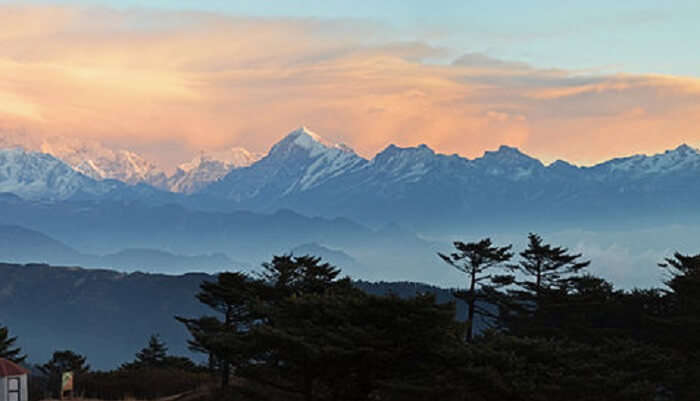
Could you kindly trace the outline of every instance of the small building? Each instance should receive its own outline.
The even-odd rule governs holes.
[[[22,367],[6,359],[0,358],[0,401],[28,401],[28,371]]]

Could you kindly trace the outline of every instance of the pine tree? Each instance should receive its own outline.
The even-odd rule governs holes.
[[[523,275],[528,279],[517,283],[525,290],[536,296],[544,290],[565,288],[570,277],[589,265],[591,261],[579,261],[581,254],[570,254],[567,248],[553,246],[549,244],[545,244],[539,235],[530,232],[528,236],[528,248],[518,254],[522,260],[517,264],[511,265],[512,269]]]
[[[248,359],[247,343],[245,339],[250,327],[259,317],[254,308],[254,303],[259,296],[264,295],[260,282],[243,273],[224,272],[219,274],[216,281],[202,283],[196,298],[216,312],[219,316],[205,316],[194,319],[176,317],[177,320],[185,324],[192,336],[189,344],[191,350],[208,354],[211,361],[216,361],[212,365],[220,369],[222,387],[228,385],[232,364],[239,364]]]
[[[9,329],[4,326],[0,326],[0,357],[7,359],[16,363],[20,363],[24,362],[27,356],[21,354],[21,348],[15,346],[18,337],[11,337],[9,333]]]
[[[511,245],[500,247],[493,246],[489,237],[476,242],[465,243],[458,241],[453,243],[457,251],[449,255],[437,253],[444,261],[467,276],[467,290],[454,292],[455,297],[466,302],[468,309],[465,337],[467,342],[472,342],[475,323],[475,316],[478,315],[485,320],[489,319],[494,320],[497,316],[484,307],[477,303],[481,299],[486,301],[494,299],[496,288],[508,284],[510,280],[503,280],[501,275],[487,274],[487,271],[497,268],[512,258]]]
[[[337,323],[338,314],[328,312],[329,308],[336,305],[334,295],[355,294],[360,291],[355,289],[348,278],[339,279],[340,270],[328,263],[322,262],[321,258],[307,255],[298,257],[292,255],[274,256],[272,262],[262,264],[263,270],[258,275],[258,293],[261,294],[257,308],[261,314],[259,322],[252,330],[252,341],[257,344],[264,344],[264,348],[258,351],[255,357],[257,361],[265,361],[267,367],[274,366],[276,370],[282,370],[289,374],[291,368],[301,373],[302,393],[307,401],[313,399],[314,381],[324,366],[317,364],[317,358],[324,343],[322,339],[335,332],[329,328]],[[332,303],[325,306],[307,308],[311,303],[328,300]],[[254,380],[262,378],[260,374],[246,376]],[[260,371],[253,366],[248,371]],[[281,363],[285,368],[278,368]]]
[[[271,262],[262,263],[263,270],[258,276],[267,287],[268,299],[276,298],[281,299],[291,295],[312,294],[320,294],[332,287],[338,285],[345,286],[350,283],[348,279],[339,280],[340,270],[328,263],[322,262],[321,258],[308,255],[298,257],[291,255],[274,256]]]
[[[454,303],[437,305],[433,295],[421,295],[406,300],[393,296],[371,296],[353,288],[346,288],[315,294],[293,295],[276,304],[268,311],[270,323],[258,326],[254,330],[256,341],[266,351],[265,363],[251,366],[243,372],[246,378],[297,394],[307,401],[319,399],[350,400],[371,399],[404,400],[440,398],[441,392],[454,383],[442,382],[445,359],[455,349],[459,349],[461,343],[454,317]]]
[[[590,261],[581,261],[582,254],[570,254],[567,248],[545,244],[539,235],[530,232],[528,236],[528,247],[523,251],[519,253],[520,262],[508,266],[516,275],[512,277],[511,283],[516,287],[509,290],[510,300],[506,303],[501,305],[501,322],[512,332],[519,332],[520,334],[533,333],[540,329],[556,326],[556,315],[561,312],[561,305],[566,305],[574,283],[579,272],[590,264]]]
[[[136,353],[135,365],[139,367],[145,367],[149,368],[158,367],[163,367],[167,356],[167,345],[163,342],[158,334],[154,334],[149,337],[148,345],[140,351]]]
[[[203,283],[197,298],[216,312],[218,316],[206,316],[194,319],[180,317],[176,318],[186,325],[193,338],[190,342],[190,348],[196,351],[208,353],[214,364],[221,367],[222,385],[227,387],[232,365],[238,370],[245,369],[253,359],[259,363],[275,357],[268,350],[262,349],[254,329],[258,326],[272,326],[279,317],[275,312],[291,298],[314,294],[319,295],[331,291],[353,288],[349,279],[338,279],[340,271],[332,265],[322,262],[320,258],[309,256],[296,257],[291,255],[274,256],[272,261],[262,265],[262,271],[254,277],[241,273],[220,273],[216,281]]]
[[[665,270],[670,278],[664,282],[668,288],[666,299],[668,307],[668,312],[657,321],[665,327],[667,334],[662,340],[667,344],[678,351],[684,358],[683,374],[677,389],[679,399],[684,400],[697,399],[697,395],[700,391],[700,372],[698,368],[700,364],[700,308],[700,255],[686,255],[676,252],[672,258],[666,258],[659,266]]]

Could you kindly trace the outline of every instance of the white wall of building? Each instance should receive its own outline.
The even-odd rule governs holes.
[[[9,378],[19,378],[20,390],[20,397],[18,401],[28,401],[28,382],[27,375],[23,375],[21,376],[16,376],[4,377],[0,378],[0,401],[9,401],[8,395],[9,387],[8,389]]]

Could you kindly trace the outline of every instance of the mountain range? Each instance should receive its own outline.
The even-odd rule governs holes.
[[[436,260],[436,252],[448,251],[450,241],[489,236],[515,243],[530,231],[555,234],[550,240],[564,239],[567,246],[591,248],[604,261],[603,268],[633,265],[621,263],[637,253],[636,243],[653,240],[643,262],[652,267],[669,250],[683,246],[686,252],[696,252],[683,235],[700,225],[697,201],[700,196],[700,152],[686,144],[653,156],[638,155],[614,159],[586,168],[559,160],[547,165],[513,147],[504,146],[473,159],[436,153],[426,145],[404,148],[391,145],[370,159],[363,158],[345,145],[330,142],[303,127],[288,134],[263,157],[238,149],[214,156],[202,155],[181,166],[178,181],[182,192],[174,192],[141,182],[135,184],[115,179],[94,179],[53,155],[14,147],[0,148],[0,225],[19,226],[53,238],[81,255],[72,259],[45,258],[40,261],[122,269],[175,272],[187,268],[213,272],[228,261],[251,268],[275,254],[300,251],[319,254],[346,266],[353,277],[372,280],[410,280],[449,285],[455,278]],[[27,250],[11,261],[31,262],[36,252]],[[653,236],[648,230],[669,231],[677,234]],[[22,247],[16,242],[8,244],[7,255]],[[656,279],[652,271],[644,271],[644,282]],[[604,229],[625,236],[600,235]],[[154,266],[138,265],[140,257]],[[0,144],[11,146],[13,141],[0,139]]]
[[[145,184],[159,189],[177,192],[190,193],[200,189],[208,183],[217,180],[233,169],[249,165],[258,160],[262,155],[250,152],[245,149],[238,147],[216,152],[203,152],[191,161],[180,164],[172,175],[167,175],[163,169],[134,151],[106,146],[98,141],[65,137],[38,137],[22,133],[6,133],[0,134],[0,149],[23,149],[27,154],[44,153],[60,160],[77,172],[95,180],[117,180],[130,185]]]
[[[72,146],[69,152],[56,145],[42,147],[66,158],[12,148],[0,150],[0,192],[9,192],[30,200],[127,199],[163,204],[174,203],[196,210],[223,211],[247,210],[269,213],[286,208],[309,216],[345,217],[374,226],[397,222],[420,231],[439,231],[459,220],[477,226],[483,224],[482,217],[492,215],[503,224],[530,219],[537,221],[544,215],[561,220],[573,220],[592,217],[634,219],[640,216],[659,213],[681,215],[694,212],[695,200],[700,191],[696,183],[700,175],[700,152],[686,145],[651,156],[641,155],[613,159],[590,167],[576,166],[561,160],[547,165],[513,147],[503,146],[474,159],[436,153],[426,145],[403,148],[391,145],[370,159],[365,159],[343,144],[334,144],[303,127],[290,133],[272,147],[264,157],[241,149],[234,149],[214,156],[202,155],[180,166],[174,175],[166,177],[128,153],[97,151],[95,146],[83,148]],[[110,173],[100,175],[85,167],[99,161],[103,167],[112,159],[133,161],[131,172],[121,171],[116,161]],[[94,153],[117,156],[92,157]],[[665,210],[657,210],[662,201]]]
[[[292,133],[273,147],[268,155],[251,166],[231,171],[228,175],[203,189],[200,194],[229,199],[243,209],[265,211],[287,208],[309,215],[342,216],[368,223],[397,221],[419,227],[462,220],[478,223],[481,217],[487,215],[507,222],[515,217],[540,219],[543,215],[564,219],[589,218],[595,211],[602,219],[611,216],[632,218],[653,211],[662,201],[667,211],[694,212],[694,200],[700,191],[697,181],[700,176],[700,152],[686,145],[652,156],[639,155],[615,159],[589,167],[579,167],[560,160],[548,166],[512,147],[505,146],[472,160],[455,155],[437,154],[426,145],[404,148],[391,145],[370,160],[364,159],[345,147],[325,145],[304,128]]]

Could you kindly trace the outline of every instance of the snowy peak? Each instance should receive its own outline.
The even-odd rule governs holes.
[[[103,185],[74,170],[62,161],[49,154],[34,152],[29,152],[20,148],[12,148],[8,149],[0,149],[0,192],[8,192],[30,200],[40,199],[66,199],[77,193],[104,193],[113,186],[108,184]]]
[[[28,151],[38,151],[45,154],[49,154],[61,160],[82,174],[97,180],[114,179],[133,184],[144,182],[154,185],[163,185],[166,176],[159,168],[136,153],[122,149],[111,149],[96,141],[62,137],[54,137],[38,138],[26,135],[22,136],[3,134],[4,140],[0,140],[0,145],[4,143],[13,143]]]
[[[664,153],[674,153],[688,155],[688,154],[697,155],[698,153],[698,149],[690,147],[690,146],[684,143],[680,145],[675,149],[671,150],[668,150]]]
[[[397,157],[405,158],[420,159],[431,158],[435,156],[435,152],[431,148],[424,144],[414,147],[401,147],[391,144],[386,148],[375,156],[374,160],[378,161],[383,161],[390,160]]]
[[[700,170],[700,152],[696,149],[685,144],[682,144],[676,148],[660,153],[649,156],[640,154],[622,158],[613,159],[595,166],[593,168],[598,170],[602,169],[611,173],[618,174],[622,173],[636,177],[659,174],[664,174],[679,171],[683,171]]]
[[[455,154],[451,155],[440,154],[424,144],[413,147],[399,147],[392,144],[376,155],[369,164],[369,168],[377,176],[372,180],[376,182],[383,181],[397,183],[415,183],[427,178],[434,182],[443,182],[452,180],[455,174],[466,173],[465,169],[469,169],[469,161]]]
[[[390,171],[399,171],[409,169],[416,171],[425,169],[436,157],[435,152],[426,145],[421,145],[414,147],[403,148],[392,144],[388,146],[382,151],[377,154],[372,161],[372,165],[380,169]]]
[[[521,152],[518,148],[505,145],[501,145],[497,151],[486,151],[482,157],[474,160],[479,161],[504,165],[530,165],[543,166],[540,161]]]
[[[355,154],[352,149],[343,144],[339,144],[328,141],[304,126],[302,127],[291,132],[271,148],[268,156],[285,156],[291,153],[301,151],[307,153],[309,157],[316,157],[323,153],[332,150]]]
[[[240,147],[234,147],[226,150],[213,152],[203,152],[192,160],[177,167],[185,172],[189,172],[204,165],[216,163],[226,166],[230,169],[250,166],[257,161],[262,158],[262,154],[251,152],[244,148]]]
[[[243,201],[263,196],[269,196],[272,200],[306,191],[316,187],[336,177],[355,171],[365,165],[368,161],[356,155],[353,150],[344,145],[330,142],[304,127],[291,132],[273,146],[268,154],[259,161],[244,169],[235,169],[220,180],[207,187],[205,192],[215,194],[225,194],[226,197]]]
[[[544,165],[537,159],[531,157],[523,153],[518,148],[502,145],[495,151],[486,151],[482,157],[474,159],[473,163],[486,174],[492,176],[498,176],[517,181],[534,177],[538,171],[544,168]]]
[[[203,153],[188,163],[181,164],[175,174],[168,178],[167,186],[172,191],[176,192],[191,193],[195,192],[209,184],[220,179],[236,168],[248,167],[260,159],[262,155],[256,153],[252,153],[243,148],[236,147],[224,151],[207,153]]]

